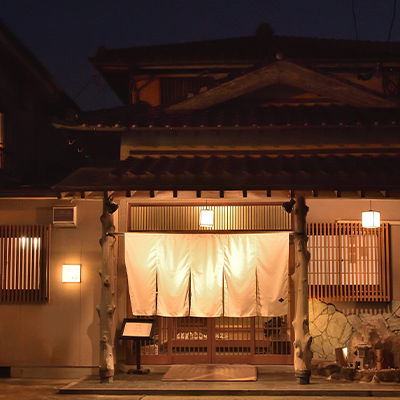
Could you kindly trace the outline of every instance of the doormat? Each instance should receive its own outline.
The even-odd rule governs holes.
[[[173,365],[167,372],[162,379],[162,381],[257,381],[257,369],[255,366],[243,365]]]

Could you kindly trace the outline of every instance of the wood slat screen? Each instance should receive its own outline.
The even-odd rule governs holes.
[[[160,82],[161,100],[162,104],[168,103],[174,101],[178,99],[186,98],[189,93],[195,94],[202,88],[209,88],[214,86],[214,77],[178,77],[176,78],[161,78]]]
[[[236,230],[241,231],[264,230],[291,230],[292,222],[292,216],[285,211],[281,204],[270,204],[266,205],[251,205],[207,206],[208,209],[214,210],[214,225],[210,228],[200,227],[199,222],[200,210],[206,207],[196,206],[164,206],[131,205],[129,210],[130,216],[130,231],[195,231]]]
[[[323,300],[377,302],[386,302],[391,300],[390,285],[389,242],[389,224],[382,224],[379,229],[363,228],[360,223],[311,223],[306,225],[308,230],[308,247],[310,252],[309,275],[309,294],[311,299]]]
[[[50,225],[25,225],[21,226],[9,225],[0,226],[0,271],[1,275],[0,288],[0,304],[19,304],[23,303],[36,304],[45,303],[49,302],[49,265],[50,243]]]

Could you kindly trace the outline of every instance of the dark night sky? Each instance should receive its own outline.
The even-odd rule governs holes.
[[[355,39],[355,26],[353,16],[352,0],[140,0],[1,0],[0,17],[29,49],[39,59],[67,93],[84,109],[95,109],[120,105],[119,101],[112,93],[101,78],[92,79],[94,70],[86,57],[94,55],[98,47],[118,48],[167,43],[195,41],[252,35],[260,23],[269,23],[277,35],[301,36],[342,39]],[[353,0],[357,24],[358,38],[362,40],[388,41],[395,0]],[[400,42],[400,6],[398,6],[390,40]],[[81,91],[90,80],[85,90]]]

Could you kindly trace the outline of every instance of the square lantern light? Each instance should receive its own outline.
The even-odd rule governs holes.
[[[63,265],[62,272],[62,282],[65,283],[67,282],[72,283],[80,283],[81,281],[81,265]]]
[[[371,210],[370,211],[362,212],[362,227],[365,228],[379,228],[380,226],[380,212]]]
[[[200,226],[203,227],[212,227],[214,222],[214,211],[209,209],[202,209],[200,212]]]

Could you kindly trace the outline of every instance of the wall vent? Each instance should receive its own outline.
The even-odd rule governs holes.
[[[76,227],[76,206],[57,206],[53,207],[53,223],[54,227]]]

